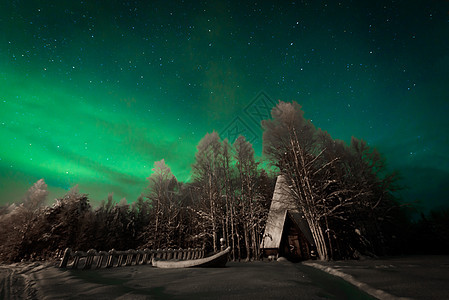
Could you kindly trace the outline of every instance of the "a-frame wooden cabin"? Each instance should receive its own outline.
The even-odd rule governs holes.
[[[267,220],[261,245],[262,252],[265,256],[278,258],[279,257],[285,257],[292,261],[306,260],[311,258],[311,252],[315,249],[310,229],[306,220],[298,208],[289,192],[289,187],[284,176],[279,175],[276,184],[270,209]]]

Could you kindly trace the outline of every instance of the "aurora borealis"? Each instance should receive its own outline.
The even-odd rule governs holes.
[[[75,184],[95,201],[105,199],[110,191],[117,201],[124,197],[133,202],[144,189],[154,162],[164,159],[179,180],[188,180],[197,144],[206,133],[215,130],[221,133],[237,117],[259,137],[255,140],[256,153],[261,153],[260,127],[245,114],[262,90],[271,100],[296,101],[303,106],[305,116],[336,138],[349,141],[352,135],[364,139],[384,153],[391,168],[399,169],[408,188],[401,193],[406,201],[421,200],[421,206],[433,208],[447,203],[449,180],[448,130],[449,126],[449,2],[441,0],[405,1],[161,1],[16,1],[0,2],[0,204],[17,201],[35,181],[44,177],[54,199]]]

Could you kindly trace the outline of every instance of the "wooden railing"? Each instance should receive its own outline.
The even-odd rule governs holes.
[[[88,250],[87,252],[81,251],[73,251],[69,248],[67,248],[64,253],[63,257],[59,266],[61,268],[69,268],[76,269],[82,266],[82,269],[100,268],[104,267],[106,268],[136,265],[144,265],[150,263],[154,257],[155,258],[170,260],[171,259],[182,260],[199,259],[205,257],[204,249],[194,248],[196,249],[162,249],[152,250],[148,249],[140,250],[117,251],[113,249],[107,252],[105,251],[97,251],[93,249]]]

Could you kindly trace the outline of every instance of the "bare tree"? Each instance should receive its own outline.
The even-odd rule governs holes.
[[[205,220],[207,219],[211,226],[212,246],[215,253],[218,249],[218,239],[221,211],[219,208],[222,201],[222,188],[220,182],[220,178],[221,172],[220,163],[222,152],[222,147],[219,136],[216,132],[210,134],[206,134],[197,146],[196,160],[193,166],[192,165],[195,185],[199,194],[199,201],[201,202],[203,209],[199,209],[198,212]]]
[[[164,159],[161,160],[154,163],[153,173],[147,178],[149,182],[147,189],[147,194],[145,195],[149,200],[152,206],[152,210],[153,220],[148,228],[148,238],[152,246],[159,247],[163,244],[166,245],[172,242],[172,228],[176,223],[175,219],[178,214],[180,209],[175,194],[176,193],[177,181],[170,169],[165,163]]]
[[[263,121],[264,133],[264,152],[270,157],[272,161],[286,177],[290,185],[290,192],[296,200],[298,207],[303,213],[309,225],[320,259],[325,260],[333,258],[337,233],[340,234],[339,240],[344,240],[350,233],[339,231],[336,227],[332,228],[332,224],[338,224],[356,233],[365,244],[371,243],[364,232],[367,227],[375,227],[379,235],[371,240],[382,240],[382,231],[378,224],[379,211],[385,214],[396,206],[395,202],[391,195],[395,188],[396,173],[387,173],[385,166],[385,161],[377,150],[367,146],[366,142],[353,138],[350,146],[346,146],[342,141],[332,139],[328,133],[314,127],[312,123],[304,118],[301,106],[296,103],[287,103],[280,101],[276,108],[272,109],[272,120]],[[356,216],[363,216],[360,220]]]
[[[263,121],[264,133],[263,137],[264,141],[264,152],[272,159],[274,163],[286,177],[290,184],[290,191],[296,200],[298,207],[303,213],[309,225],[320,259],[325,260],[329,259],[328,250],[324,236],[324,232],[320,222],[322,212],[319,208],[319,201],[323,199],[317,199],[317,189],[322,188],[314,180],[315,175],[326,165],[318,166],[316,163],[322,152],[315,148],[315,129],[311,122],[305,119],[300,106],[296,103],[286,103],[280,101],[275,109],[272,110],[272,120]]]
[[[247,142],[244,136],[239,136],[234,144],[236,164],[238,171],[238,180],[240,183],[240,204],[241,212],[240,212],[243,229],[243,233],[248,261],[251,257],[255,258],[259,257],[259,227],[256,217],[258,217],[258,212],[260,208],[257,187],[259,177],[258,170],[258,164],[255,160],[254,155],[254,151],[251,143]]]
[[[46,200],[47,194],[48,196],[47,186],[44,179],[40,179],[30,187],[25,196],[20,204],[13,204],[6,210],[4,214],[0,216],[0,237],[2,237],[2,243],[0,243],[0,251],[1,255],[0,259],[11,260],[17,260],[23,256],[28,246],[28,239],[35,220],[35,216],[42,207]]]
[[[218,251],[218,236],[223,236],[233,249],[231,255],[233,259],[240,259],[245,256],[247,260],[259,257],[259,245],[260,233],[267,209],[261,203],[261,199],[265,199],[258,191],[260,173],[258,169],[258,164],[255,160],[252,145],[241,135],[232,145],[226,140],[221,142],[218,134],[214,133],[208,134],[200,141],[193,170],[194,179],[192,185],[193,194],[196,199],[192,207],[201,221],[208,224],[203,230],[206,237],[210,231],[214,251]]]

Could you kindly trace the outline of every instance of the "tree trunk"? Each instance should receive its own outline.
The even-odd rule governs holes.
[[[255,224],[252,224],[252,231],[251,229],[252,236],[252,240],[253,256],[253,260],[258,260],[258,247],[256,237]]]
[[[232,257],[234,262],[236,260],[235,251],[236,250],[235,245],[235,236],[234,219],[234,207],[233,203],[230,203],[231,225],[231,231],[232,249]]]
[[[328,219],[327,216],[325,216],[326,230],[328,240],[330,256],[329,255],[329,259],[333,259],[334,257],[332,244],[330,231],[328,223]]]
[[[238,231],[238,228],[236,231],[237,243],[238,257],[238,261],[242,260],[241,259],[241,250],[240,239],[241,241],[240,235]]]
[[[160,247],[159,230],[159,211],[160,207],[159,200],[158,198],[157,203],[156,215],[155,222],[155,227],[154,238],[154,242],[156,246],[156,248],[158,248]]]
[[[322,229],[318,222],[314,220],[312,220],[309,224],[316,246],[318,254],[320,260],[329,260],[328,253],[323,233]]]
[[[225,242],[228,247],[229,245],[229,206],[228,195],[226,194],[226,217],[225,232],[223,235],[226,240]],[[226,193],[229,192],[226,189]]]
[[[210,203],[211,221],[212,225],[213,243],[213,250],[216,254],[217,250],[217,234],[216,230],[215,211],[215,205],[212,192],[212,179],[210,174],[209,176],[209,197]]]
[[[250,259],[251,252],[250,251],[249,235],[248,228],[248,224],[245,220],[244,227],[244,231],[245,245],[247,253],[246,261],[249,261]]]

